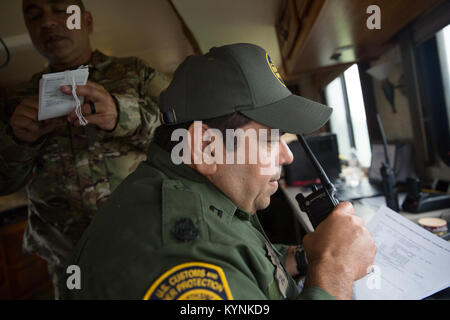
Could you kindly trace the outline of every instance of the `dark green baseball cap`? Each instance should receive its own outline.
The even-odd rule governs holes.
[[[190,56],[177,68],[172,81],[168,88],[161,93],[159,103],[162,122],[166,124],[175,124],[208,119],[238,112],[263,125],[286,132],[300,134],[310,133],[322,127],[328,120],[332,112],[331,108],[291,93],[286,86],[267,52],[259,46],[245,43],[240,43],[212,48],[207,54],[203,55]]]

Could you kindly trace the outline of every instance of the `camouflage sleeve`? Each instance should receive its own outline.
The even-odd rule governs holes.
[[[148,142],[153,135],[154,131],[160,124],[158,102],[159,95],[168,85],[168,79],[163,75],[153,69],[141,60],[137,60],[137,69],[139,73],[140,88],[140,92],[139,96],[128,94],[112,94],[118,107],[119,113],[118,122],[115,129],[106,134],[115,137],[130,137],[132,142],[139,143]]]
[[[9,121],[13,113],[15,108],[25,96],[31,96],[34,89],[33,80],[28,83],[23,84],[8,93],[7,98],[0,100],[0,195],[6,195],[14,192],[18,190],[26,184],[32,172],[34,161],[46,139],[47,138],[43,137],[31,145],[22,143],[15,139],[11,126],[9,125]]]
[[[0,121],[0,195],[6,195],[15,192],[25,185],[31,174],[35,157],[36,157],[43,143],[43,139],[30,146],[19,142],[15,140],[10,125]]]

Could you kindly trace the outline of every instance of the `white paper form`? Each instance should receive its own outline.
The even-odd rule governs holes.
[[[77,86],[86,84],[89,74],[88,67],[75,70],[55,73],[48,74],[44,74],[41,79],[39,85],[39,106],[38,119],[39,121],[66,115],[73,111],[76,105],[76,103],[73,96],[62,93],[59,87],[66,85],[72,85],[72,76]],[[79,96],[80,103],[83,104],[84,98]]]
[[[381,299],[386,300],[393,300],[397,299],[408,300],[422,299],[450,286],[450,243],[442,239],[405,218],[383,205],[366,226],[371,232],[378,250],[375,260],[373,272],[354,283],[354,299],[363,300]]]

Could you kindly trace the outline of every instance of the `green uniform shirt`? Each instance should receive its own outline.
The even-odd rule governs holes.
[[[333,299],[330,295],[321,289],[314,287],[305,289],[299,296],[294,280],[287,274],[282,264],[288,246],[270,244],[256,216],[239,209],[234,203],[203,176],[188,166],[173,164],[169,153],[153,143],[149,148],[148,159],[120,185],[94,218],[78,245],[72,264],[79,266],[81,271],[81,290],[67,290],[65,297],[73,299],[265,299],[301,298],[314,299]]]
[[[27,252],[37,253],[53,265],[61,266],[66,263],[76,243],[99,207],[126,176],[136,169],[139,163],[146,159],[146,152],[155,128],[160,124],[158,114],[157,99],[160,92],[168,83],[162,76],[140,59],[134,58],[120,58],[108,57],[95,50],[89,63],[89,79],[103,86],[115,99],[119,109],[119,117],[117,127],[110,133],[91,125],[84,127],[72,127],[68,123],[58,127],[51,133],[31,145],[20,143],[15,139],[8,121],[15,109],[25,97],[38,96],[38,85],[42,74],[51,72],[49,68],[33,76],[29,82],[21,86],[0,105],[0,195],[11,193],[25,185],[29,201],[29,219],[24,238],[24,247]]]

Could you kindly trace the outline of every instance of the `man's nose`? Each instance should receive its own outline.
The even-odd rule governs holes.
[[[52,13],[46,12],[45,12],[42,17],[41,23],[41,27],[50,29],[55,27],[57,24],[58,23],[55,17]]]
[[[281,138],[280,140],[279,157],[279,165],[283,165],[292,163],[294,158],[292,153],[285,141]]]

